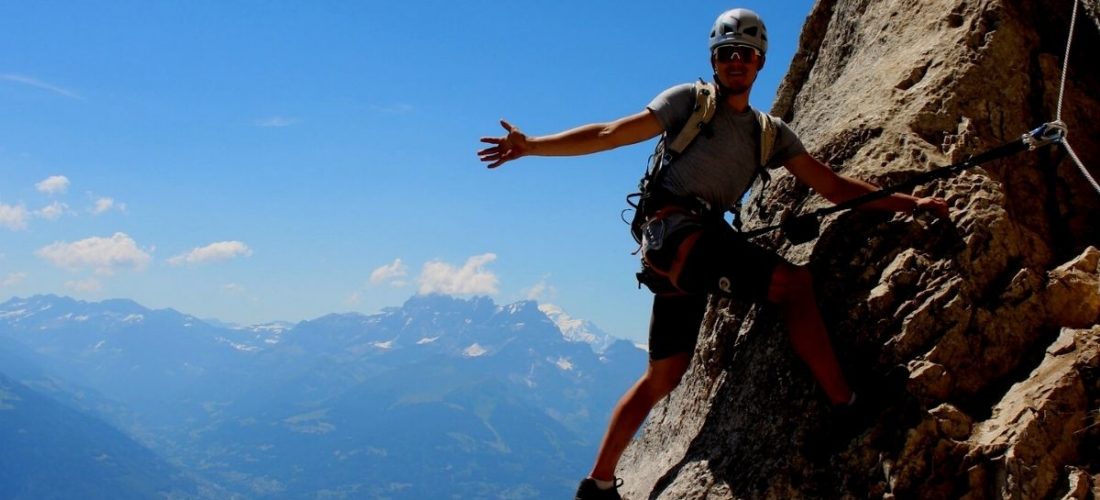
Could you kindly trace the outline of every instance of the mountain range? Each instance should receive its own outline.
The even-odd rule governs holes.
[[[0,435],[7,444],[0,452],[0,497],[11,498],[103,497],[240,498],[527,498],[567,496],[590,464],[613,403],[645,366],[646,352],[626,340],[618,340],[555,307],[528,301],[499,306],[487,298],[462,299],[441,295],[421,295],[376,314],[332,314],[295,324],[275,323],[236,328],[169,309],[151,310],[129,300],[86,302],[58,296],[19,297],[0,304]]]

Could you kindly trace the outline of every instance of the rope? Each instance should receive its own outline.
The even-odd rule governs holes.
[[[1100,185],[1090,174],[1072,148],[1067,140],[1062,139],[1061,144],[1077,166],[1082,174],[1089,182],[1099,195],[1100,193]]]
[[[1066,79],[1067,75],[1070,51],[1076,22],[1079,0],[1075,0],[1070,24],[1063,64],[1056,113],[1056,122],[1061,123],[1061,117]],[[1100,186],[1088,171],[1063,134],[1063,137],[1058,141],[1072,159],[1082,174],[1088,181],[1098,194],[1100,194]]]
[[[1070,50],[1072,42],[1077,15],[1079,0],[1075,0],[1070,22],[1069,33],[1067,37],[1067,43],[1064,58],[1058,98],[1057,103],[1057,108],[1055,121],[1061,121],[1061,116],[1066,79],[1068,67]]]

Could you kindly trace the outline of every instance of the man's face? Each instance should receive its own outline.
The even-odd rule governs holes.
[[[719,81],[727,90],[737,94],[748,92],[751,88],[757,76],[758,72],[763,66],[764,58],[756,49],[746,46],[729,45],[716,48],[711,55],[712,66]]]

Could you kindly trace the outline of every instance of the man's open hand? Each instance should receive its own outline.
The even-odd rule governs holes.
[[[488,163],[487,168],[495,168],[508,161],[520,158],[529,152],[528,137],[516,127],[502,119],[500,123],[508,133],[501,137],[482,137],[479,141],[494,145],[477,152],[481,161]]]

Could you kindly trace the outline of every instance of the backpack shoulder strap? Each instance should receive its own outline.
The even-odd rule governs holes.
[[[695,106],[691,115],[684,126],[675,138],[668,146],[669,151],[675,155],[681,154],[705,126],[710,122],[717,108],[717,87],[712,83],[699,80],[694,85]]]
[[[776,122],[779,119],[763,111],[755,110],[759,124],[760,137],[759,140],[759,166],[765,169],[772,157],[776,138],[777,138],[779,126]]]
[[[757,151],[757,168],[748,184],[731,211],[735,214],[732,226],[739,231],[743,230],[741,217],[742,207],[742,200],[747,192],[757,185],[757,179],[759,179],[758,189],[764,189],[770,181],[771,176],[768,171],[767,166],[773,156],[775,143],[779,129],[778,118],[754,108],[753,110],[757,118],[755,131],[759,136],[759,147]],[[762,196],[757,196],[757,208],[762,211]]]

